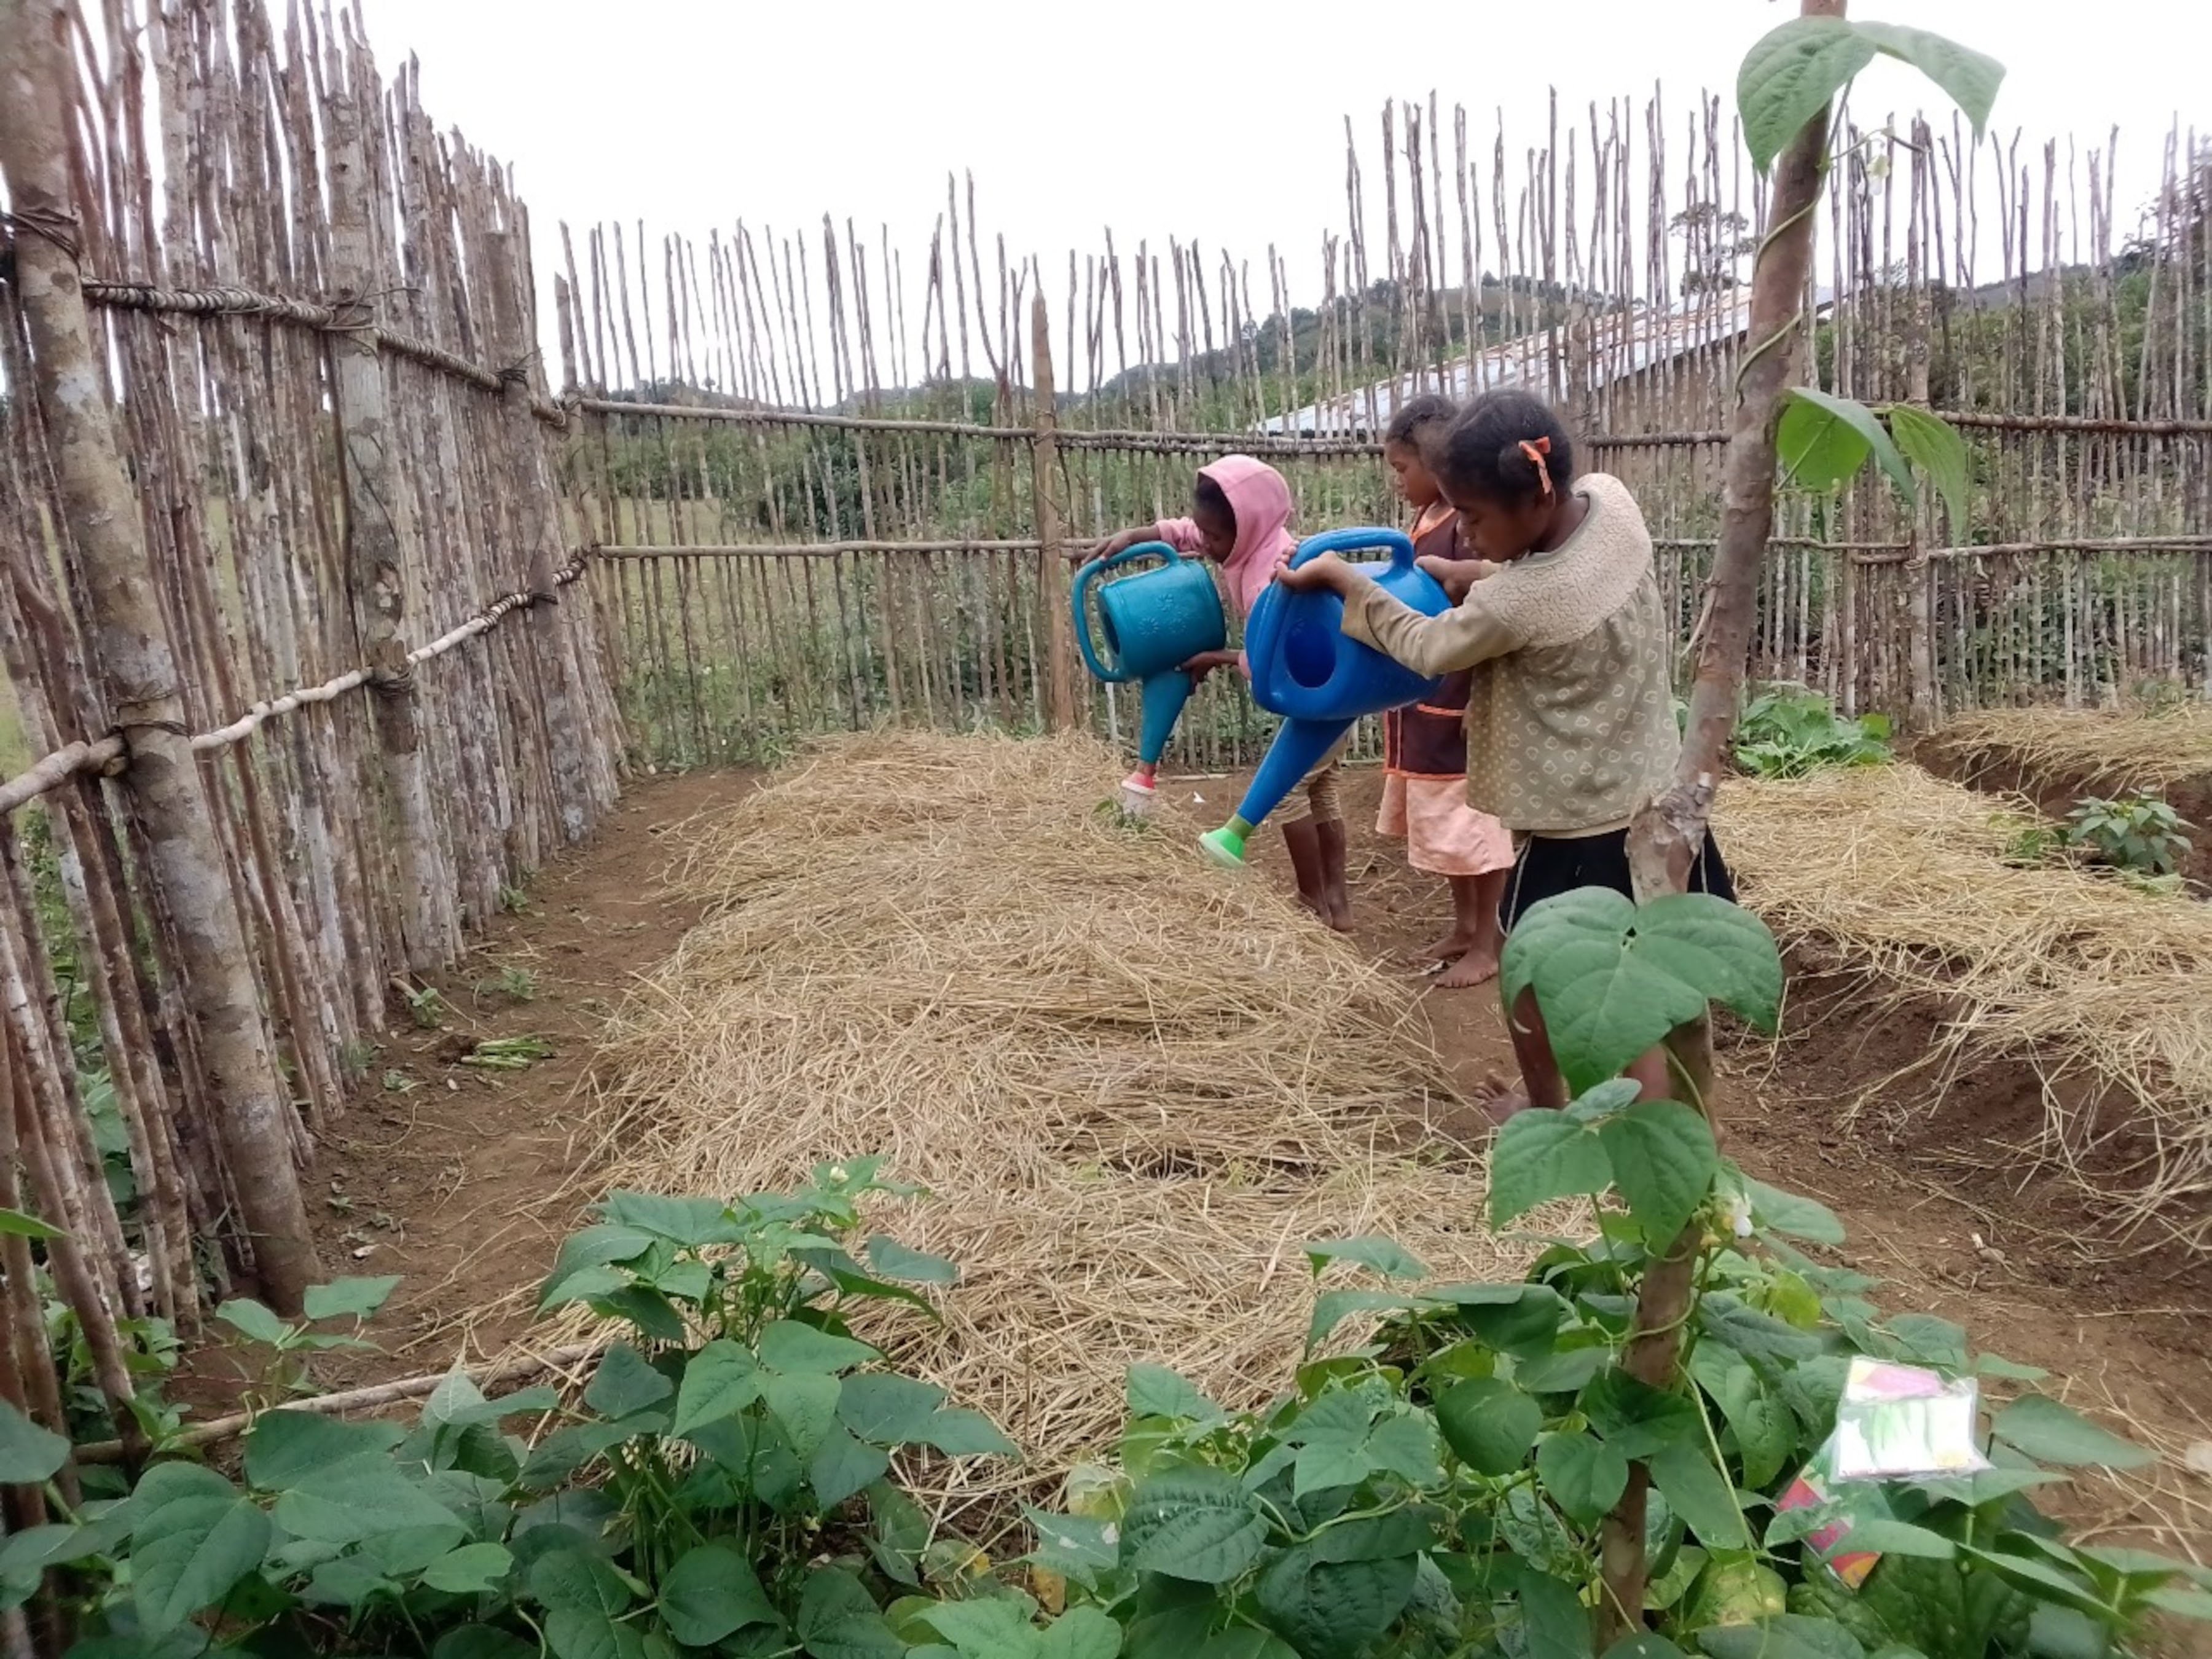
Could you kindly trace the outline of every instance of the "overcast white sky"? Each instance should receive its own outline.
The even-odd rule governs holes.
[[[1745,47],[1796,9],[1784,0],[1467,0],[1455,4],[1216,3],[1216,0],[1118,0],[1102,5],[988,0],[362,0],[386,72],[410,50],[422,58],[425,105],[515,167],[544,252],[559,219],[643,218],[651,234],[747,222],[817,229],[823,212],[890,228],[914,270],[952,169],[974,171],[983,225],[1064,277],[1068,247],[1095,249],[1109,223],[1121,246],[1173,234],[1260,261],[1269,240],[1284,248],[1301,301],[1316,297],[1319,232],[1343,222],[1343,117],[1352,116],[1371,171],[1378,109],[1392,95],[1465,102],[1484,143],[1502,106],[1511,153],[1540,141],[1547,93],[1556,85],[1566,108],[1663,86],[1679,119],[1700,87],[1729,93]],[[2101,145],[2118,123],[2124,218],[2154,188],[2160,150],[2172,118],[2212,120],[2204,76],[2212,21],[2208,1],[1857,0],[1856,14],[1935,29],[2001,58],[2009,70],[1992,125]],[[1860,118],[1940,104],[1914,72],[1880,59],[1853,94]]]

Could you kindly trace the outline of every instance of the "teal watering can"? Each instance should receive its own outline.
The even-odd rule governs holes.
[[[1297,592],[1270,583],[1253,605],[1243,635],[1254,699],[1261,708],[1285,718],[1237,813],[1225,825],[1200,838],[1206,854],[1225,865],[1242,866],[1249,834],[1315,767],[1358,719],[1414,702],[1438,690],[1441,679],[1425,677],[1342,633],[1344,602],[1334,591]],[[1450,609],[1450,601],[1435,580],[1417,567],[1412,540],[1395,530],[1348,527],[1317,536],[1303,543],[1290,562],[1294,568],[1324,552],[1388,551],[1387,562],[1357,565],[1386,592],[1426,617]]]
[[[1083,565],[1072,583],[1071,598],[1077,641],[1089,672],[1103,682],[1139,682],[1142,708],[1138,768],[1122,785],[1126,795],[1140,804],[1153,794],[1157,766],[1195,682],[1180,665],[1199,653],[1224,647],[1226,620],[1212,577],[1201,563],[1186,558],[1164,542],[1146,542]],[[1128,562],[1145,558],[1162,559],[1160,568],[1109,582],[1098,579]],[[1085,602],[1095,586],[1099,639],[1095,647]]]

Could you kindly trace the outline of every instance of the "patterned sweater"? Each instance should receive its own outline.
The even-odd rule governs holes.
[[[1466,721],[1468,801],[1518,834],[1570,837],[1620,830],[1666,781],[1680,750],[1668,659],[1673,634],[1657,589],[1650,538],[1633,499],[1616,478],[1593,473],[1573,485],[1589,509],[1583,521],[1560,548],[1523,556],[1475,585],[1457,609],[1428,619],[1367,583],[1346,601],[1345,632],[1427,675],[1473,669]]]

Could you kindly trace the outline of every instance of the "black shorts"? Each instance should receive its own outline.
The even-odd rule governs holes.
[[[1583,887],[1605,887],[1632,898],[1633,893],[1626,846],[1627,829],[1581,837],[1527,836],[1521,843],[1500,905],[1500,926],[1508,933],[1529,908],[1548,898]],[[1709,829],[1703,850],[1691,866],[1689,890],[1735,902],[1735,894],[1729,871]]]

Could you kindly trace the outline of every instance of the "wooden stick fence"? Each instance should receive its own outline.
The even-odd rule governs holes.
[[[126,1461],[145,1448],[131,1407],[135,1320],[152,1315],[189,1333],[212,1297],[245,1290],[289,1308],[319,1270],[297,1170],[374,1050],[393,979],[453,961],[505,891],[593,823],[614,799],[621,741],[606,635],[564,523],[554,445],[572,420],[543,383],[524,213],[496,163],[430,125],[411,73],[380,79],[355,15],[245,0],[104,3],[98,52],[70,0],[25,0],[0,16],[0,650],[30,767],[0,785],[0,1203],[38,1214],[59,1237],[0,1240],[9,1341],[0,1345],[0,1398],[56,1431],[67,1428],[42,1296],[73,1314]],[[40,1492],[0,1493],[9,1530],[45,1519]]]

